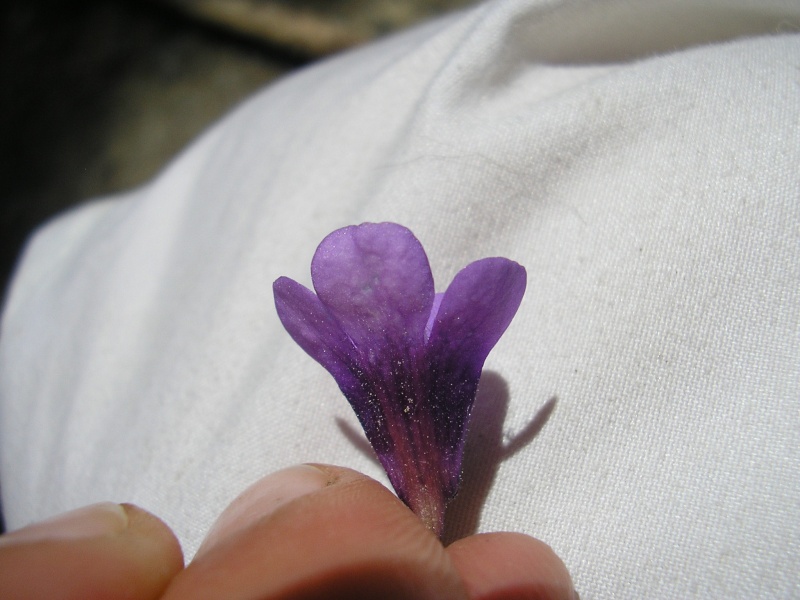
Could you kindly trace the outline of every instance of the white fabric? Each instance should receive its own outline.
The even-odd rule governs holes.
[[[153,182],[122,197],[89,204],[46,225],[27,248],[4,311],[0,344],[0,412],[3,503],[9,527],[98,500],[132,501],[160,515],[176,530],[190,557],[216,515],[244,487],[264,474],[294,463],[316,461],[350,466],[387,480],[336,424],[339,418],[356,428],[355,418],[329,375],[298,348],[281,327],[273,308],[271,281],[283,274],[308,283],[309,263],[317,243],[334,228],[364,221],[396,221],[411,227],[427,249],[440,290],[469,260],[504,255],[527,266],[530,286],[516,319],[487,362],[472,435],[464,495],[450,514],[450,532],[515,529],[544,539],[563,557],[584,600],[630,598],[784,598],[800,596],[800,25],[800,5],[794,1],[495,1],[305,70],[259,93],[197,140]]]

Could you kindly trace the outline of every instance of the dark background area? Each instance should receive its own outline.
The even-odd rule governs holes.
[[[272,79],[312,59],[255,42],[150,2],[55,1],[29,2],[14,0],[2,10],[0,69],[3,90],[0,99],[0,277],[4,287],[24,241],[34,227],[51,216],[80,201],[133,187],[154,175],[170,157],[233,104]]]

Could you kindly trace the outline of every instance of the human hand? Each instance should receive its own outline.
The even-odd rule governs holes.
[[[91,600],[126,597],[132,600],[277,599],[465,599],[502,600],[515,598],[565,600],[575,598],[569,574],[560,559],[542,542],[518,533],[477,534],[443,547],[414,514],[381,484],[359,473],[342,467],[302,465],[271,474],[250,487],[224,511],[189,565],[184,569],[180,547],[172,531],[155,517],[132,505],[100,504],[70,514],[64,519],[30,526],[0,538],[0,591],[4,598],[54,598]]]

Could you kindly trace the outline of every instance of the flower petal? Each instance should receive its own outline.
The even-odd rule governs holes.
[[[500,257],[483,259],[472,263],[459,272],[444,294],[431,331],[430,343],[436,347],[436,351],[467,358],[481,368],[486,357],[505,331],[516,313],[526,289],[526,271],[522,266],[510,260]]]
[[[426,322],[431,311],[434,294],[433,280],[427,257],[420,243],[409,229],[393,223],[366,223],[334,231],[321,242],[313,259],[311,269],[314,287],[320,299],[336,317],[344,330],[370,363],[381,360],[379,356],[386,347],[411,347],[422,344]]]
[[[368,438],[379,456],[388,453],[391,442],[386,435],[386,420],[382,406],[375,401],[379,394],[384,394],[381,380],[363,369],[359,361],[360,356],[334,316],[312,291],[288,277],[281,277],[272,284],[277,314],[285,328],[298,345],[331,373],[356,414]]]
[[[437,433],[437,439],[444,452],[444,467],[450,479],[447,498],[455,495],[459,481],[467,421],[475,398],[483,364],[488,354],[508,327],[520,304],[526,287],[526,273],[524,268],[515,262],[502,258],[488,258],[471,263],[458,273],[444,295],[435,318],[428,344],[428,353],[431,363],[431,409]]]
[[[272,284],[276,309],[279,317],[285,328],[298,345],[332,374],[346,396],[354,387],[359,388],[360,384],[354,373],[352,357],[354,350],[351,342],[331,313],[312,291],[288,277],[280,277]]]

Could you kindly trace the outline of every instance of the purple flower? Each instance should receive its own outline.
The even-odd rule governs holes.
[[[321,242],[312,260],[311,273],[315,293],[291,279],[281,277],[273,283],[276,308],[284,327],[303,349],[330,372],[349,401],[400,499],[404,501],[437,535],[441,535],[445,505],[458,491],[467,424],[485,359],[513,319],[526,289],[526,272],[521,265],[504,258],[486,258],[472,263],[459,272],[444,293],[435,294],[432,274],[424,249],[409,229],[393,223],[366,223],[334,231]]]

